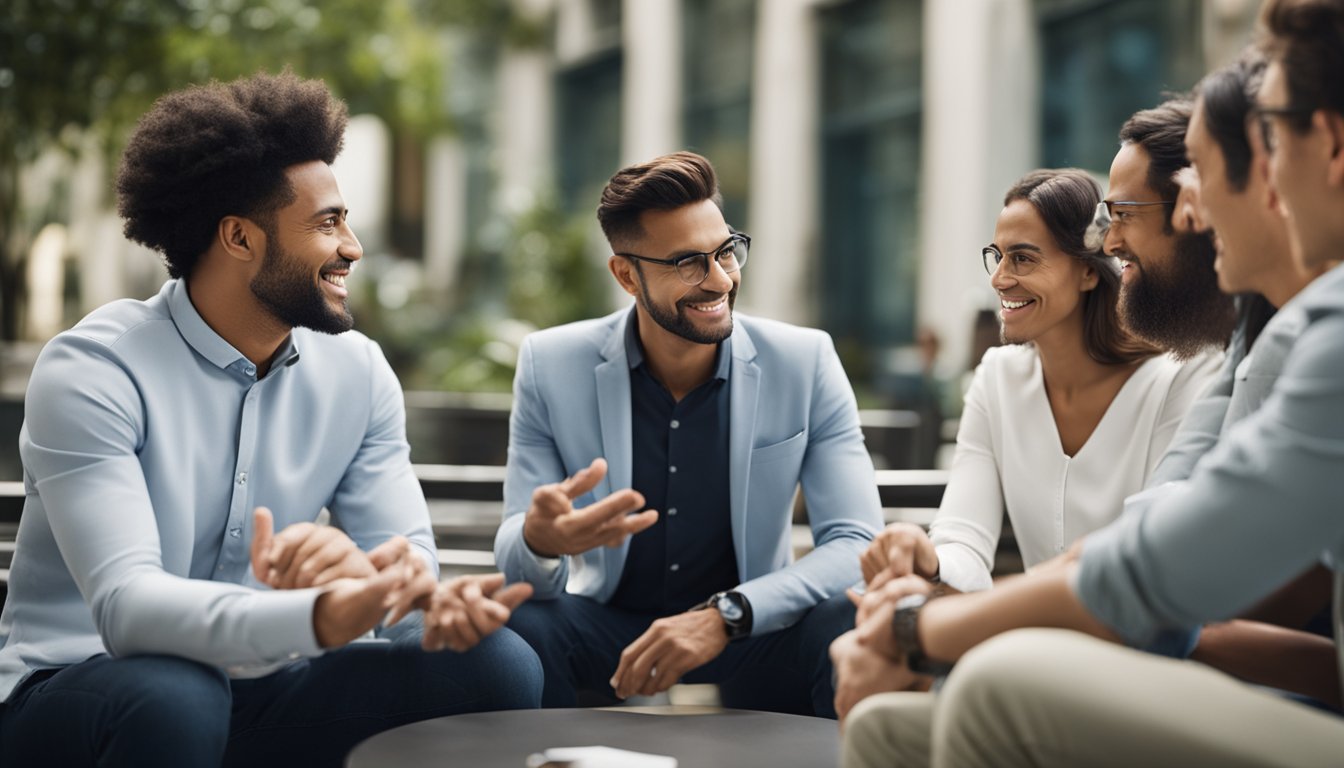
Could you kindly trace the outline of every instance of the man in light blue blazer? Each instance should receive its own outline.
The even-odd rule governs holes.
[[[574,706],[579,690],[623,698],[662,692],[680,680],[719,683],[725,705],[834,716],[828,643],[852,624],[854,611],[842,591],[860,579],[858,557],[882,522],[872,463],[864,445],[853,393],[827,334],[731,313],[751,239],[730,229],[723,218],[714,170],[704,158],[685,151],[624,169],[607,184],[597,216],[613,249],[608,268],[636,303],[609,316],[546,330],[528,337],[520,352],[511,425],[504,521],[496,537],[495,557],[509,579],[533,583],[537,599],[516,611],[509,625],[537,649],[545,670],[544,706]],[[791,533],[793,497],[802,485],[816,548],[793,563]]]

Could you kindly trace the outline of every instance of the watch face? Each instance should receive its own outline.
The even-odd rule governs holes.
[[[716,607],[719,611],[721,615],[726,621],[733,622],[743,620],[744,614],[742,607],[734,600],[730,596],[724,595],[719,597],[716,603]]]

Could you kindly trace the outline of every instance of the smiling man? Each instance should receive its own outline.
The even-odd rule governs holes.
[[[338,765],[358,740],[402,723],[461,712],[537,705],[541,682],[536,654],[508,630],[486,637],[530,591],[526,584],[500,590],[502,577],[471,577],[437,585],[437,561],[424,498],[410,464],[400,386],[376,344],[353,330],[344,279],[363,256],[330,165],[342,146],[347,114],[322,83],[284,74],[193,88],[161,98],[130,138],[117,185],[127,236],[162,252],[172,278],[148,301],[122,300],[100,308],[46,345],[32,372],[20,442],[27,493],[0,631],[0,765]],[[386,642],[350,643],[376,626],[390,618]],[[413,607],[429,609],[423,624],[396,621]],[[325,506],[340,527],[312,524]],[[444,645],[468,653],[433,653]]]
[[[1179,232],[1170,224],[1179,189],[1172,176],[1187,164],[1184,140],[1193,105],[1182,98],[1134,114],[1120,130],[1121,146],[1111,165],[1107,197],[1104,202],[1111,223],[1104,242],[1105,252],[1122,260],[1121,318],[1128,329],[1140,337],[1178,356],[1189,357],[1208,347],[1223,347],[1227,342],[1235,321],[1231,299],[1219,291],[1213,265],[1215,254],[1211,236],[1202,232]]]
[[[526,339],[516,373],[504,516],[494,550],[506,575],[533,583],[540,599],[519,607],[509,625],[537,649],[545,670],[544,706],[573,706],[579,691],[618,697],[662,692],[678,681],[718,683],[727,706],[834,716],[828,644],[852,624],[853,610],[841,592],[861,577],[857,557],[882,521],[872,465],[863,443],[854,397],[829,338],[823,333],[732,313],[751,241],[724,222],[714,170],[703,156],[681,152],[622,169],[605,188],[597,215],[611,246],[610,271],[635,304],[608,317],[550,329]],[[792,563],[791,523],[794,493],[801,482],[816,549]]]

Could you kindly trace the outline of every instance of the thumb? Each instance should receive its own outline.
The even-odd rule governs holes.
[[[376,570],[382,571],[405,556],[409,550],[409,542],[404,536],[396,536],[371,550],[368,554],[368,558]]]
[[[266,555],[269,551],[274,537],[274,521],[271,513],[267,507],[258,507],[254,509],[253,518],[254,531],[251,547],[251,559],[254,576],[259,582],[266,583],[267,573],[271,565]]]
[[[572,500],[592,490],[605,475],[607,470],[607,464],[604,458],[595,458],[589,466],[577,472],[572,476],[561,483],[561,490]]]
[[[492,596],[493,600],[507,607],[511,611],[532,596],[533,588],[531,584],[524,582],[520,582],[508,586],[495,592]]]

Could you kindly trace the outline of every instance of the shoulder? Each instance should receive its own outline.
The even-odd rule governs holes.
[[[578,321],[533,332],[526,336],[523,343],[535,356],[551,356],[568,357],[578,354],[599,352],[617,331],[624,328],[624,323],[630,312],[629,306],[603,317]]]
[[[1188,390],[1201,392],[1217,375],[1225,358],[1225,353],[1221,350],[1210,349],[1188,358],[1177,358],[1167,354],[1159,355],[1146,361],[1139,370],[1159,385],[1165,383],[1172,393]]]
[[[990,381],[1006,381],[1021,382],[1037,376],[1039,369],[1039,357],[1036,347],[1031,344],[1007,344],[989,348],[985,353],[976,369],[976,375]]]
[[[833,350],[834,346],[830,335],[824,331],[734,312],[734,321],[740,331],[760,355],[796,358],[803,354],[815,357],[819,350]]]
[[[57,356],[125,358],[127,363],[134,364],[142,354],[150,354],[157,358],[163,354],[165,342],[180,343],[180,338],[165,303],[157,296],[146,301],[127,299],[117,300],[94,310],[73,327],[57,335],[44,348],[37,361],[38,369]]]

